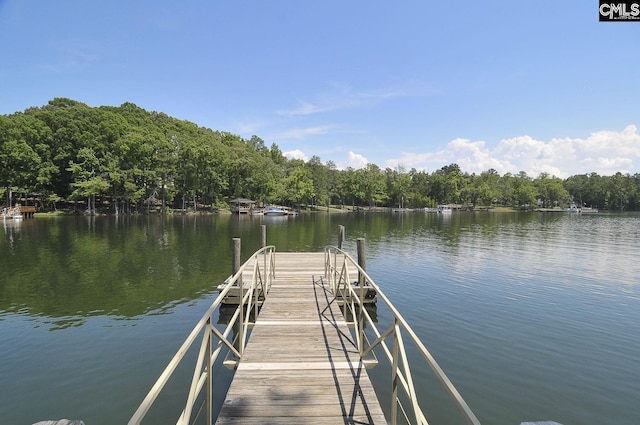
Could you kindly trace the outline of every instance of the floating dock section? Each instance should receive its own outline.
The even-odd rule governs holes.
[[[386,422],[372,385],[339,307],[325,285],[322,276],[324,272],[324,257],[322,253],[276,253],[278,271],[257,319],[216,424],[238,423],[247,424],[335,424],[339,423],[382,424]]]

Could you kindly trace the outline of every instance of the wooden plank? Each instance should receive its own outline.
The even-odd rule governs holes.
[[[301,421],[301,417],[271,417],[267,420],[264,418],[246,417],[230,418],[230,417],[219,419],[216,423],[219,425],[233,424],[254,425],[274,424],[283,425],[300,425],[301,423],[307,425],[330,425],[351,423],[352,424],[384,423],[384,418],[374,417],[365,417],[354,415],[347,417],[325,417],[321,418],[315,417],[306,417]]]
[[[324,254],[294,253],[276,253],[276,277],[256,322],[216,423],[221,425],[232,423],[254,424],[275,423],[284,424],[387,423],[344,318],[320,277],[324,272]]]

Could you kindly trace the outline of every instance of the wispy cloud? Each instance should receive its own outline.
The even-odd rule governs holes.
[[[421,83],[410,82],[402,87],[396,87],[381,89],[358,91],[353,90],[351,86],[345,85],[334,85],[328,90],[316,96],[315,101],[299,100],[297,106],[289,109],[283,109],[275,112],[279,115],[291,117],[296,116],[302,116],[350,108],[369,107],[390,99],[402,97],[430,95],[437,92]]]
[[[501,174],[525,171],[533,178],[543,172],[563,178],[573,175],[594,172],[603,175],[612,175],[617,172],[628,173],[637,172],[640,161],[640,135],[635,125],[629,125],[621,131],[601,131],[593,133],[588,138],[555,138],[545,142],[528,136],[522,136],[501,140],[494,149],[487,148],[484,141],[475,141],[460,138],[453,140],[442,150],[427,153],[405,152],[398,158],[387,160],[386,165],[390,167],[401,165],[407,168],[413,168],[431,171],[451,163],[457,163],[464,171],[478,173],[493,168]]]
[[[257,134],[259,130],[263,129],[264,127],[268,125],[265,121],[242,121],[244,122],[239,122],[235,124],[235,131],[242,135],[250,135]]]
[[[100,56],[84,48],[71,46],[53,46],[52,50],[56,51],[55,61],[46,62],[40,65],[41,69],[46,72],[59,74],[80,71],[90,66],[100,58]]]
[[[292,116],[309,115],[328,111],[336,108],[329,105],[322,106],[303,101],[298,101],[299,105],[295,108],[287,110],[281,110],[277,111],[278,115],[288,116]]]
[[[317,127],[298,128],[294,128],[282,131],[275,136],[275,138],[280,139],[302,139],[311,136],[315,136],[322,135],[327,133],[335,127],[332,126],[315,126]]]

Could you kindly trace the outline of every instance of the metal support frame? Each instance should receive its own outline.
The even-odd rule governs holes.
[[[266,297],[275,273],[275,246],[266,246],[256,252],[226,280],[224,288],[197,324],[169,363],[129,421],[128,425],[136,425],[141,423],[170,378],[196,341],[201,337],[201,342],[185,406],[176,423],[182,425],[194,423],[203,409],[206,409],[207,423],[212,423],[212,406],[214,378],[213,365],[224,351],[228,357],[222,362],[229,367],[234,367],[243,353],[250,324],[251,311],[253,307],[257,318],[259,293]],[[214,326],[213,315],[231,289],[235,284],[241,288],[241,300],[225,329],[221,331]],[[251,282],[247,285],[241,283],[243,274],[250,264],[254,267],[251,271]],[[205,383],[207,388],[202,401],[201,393]],[[234,326],[240,332],[232,338]]]
[[[414,345],[452,398],[470,425],[480,425],[480,422],[428,350],[388,298],[360,265],[348,253],[337,247],[326,247],[325,252],[325,277],[334,296],[343,303],[345,319],[350,311],[353,322],[349,324],[354,328],[354,337],[363,360],[366,365],[368,356],[373,356],[376,363],[375,350],[382,351],[391,366],[391,424],[396,425],[400,412],[407,423],[427,425],[428,423],[418,398],[413,381],[403,335]],[[376,292],[379,300],[383,302],[393,315],[393,323],[385,332],[380,331],[365,308],[362,286],[360,284],[355,288],[350,284],[349,270],[358,271],[359,282],[366,281]],[[408,399],[410,406],[403,406],[398,390]],[[371,342],[365,330],[365,325],[376,338]],[[392,345],[390,349],[386,340],[392,336]]]

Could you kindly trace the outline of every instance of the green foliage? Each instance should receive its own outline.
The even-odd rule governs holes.
[[[114,212],[144,212],[171,206],[185,209],[218,208],[231,198],[244,197],[266,203],[299,204],[375,205],[421,207],[450,203],[485,206],[498,205],[525,208],[563,206],[572,201],[605,209],[640,210],[640,176],[618,173],[613,176],[600,176],[595,173],[573,176],[565,180],[544,173],[534,179],[524,173],[499,175],[493,168],[477,175],[463,172],[455,162],[432,172],[401,168],[381,170],[376,164],[369,164],[364,168],[339,170],[331,160],[324,165],[316,155],[308,161],[286,159],[279,147],[274,142],[269,149],[259,136],[253,135],[248,141],[232,133],[209,129],[153,111],[149,112],[129,102],[118,107],[104,106],[94,108],[72,99],[58,98],[41,107],[32,107],[20,113],[0,116],[0,187],[9,205],[15,194],[36,193],[42,207],[55,209],[64,201],[85,201],[89,210],[94,213],[98,200]]]
[[[312,201],[315,195],[313,182],[309,175],[310,174],[308,170],[302,167],[298,167],[293,169],[285,181],[285,186],[287,201],[292,202],[295,204]]]

